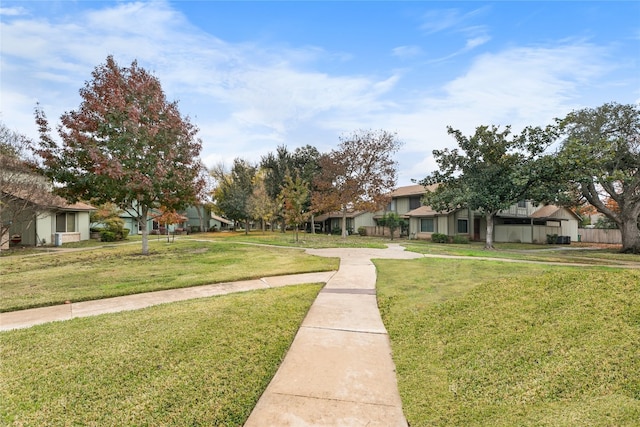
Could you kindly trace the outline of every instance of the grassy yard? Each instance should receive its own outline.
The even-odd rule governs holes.
[[[541,265],[472,260],[423,259],[408,261],[378,260],[378,297],[382,315],[390,335],[404,409],[411,426],[637,426],[640,415],[640,271],[591,268],[557,267]]]
[[[636,426],[640,412],[640,269],[589,268],[478,260],[487,256],[540,261],[639,264],[639,256],[624,256],[610,250],[548,251],[546,246],[505,245],[487,253],[477,245],[442,245],[404,240],[411,250],[428,254],[468,255],[466,260],[429,258],[407,261],[377,260],[379,308],[390,335],[404,409],[412,426]],[[59,322],[0,334],[0,423],[8,425],[242,425],[277,368],[320,286],[305,285],[169,304],[136,311]],[[295,244],[292,234],[268,233],[213,233],[183,237],[171,244],[152,238],[150,256],[141,256],[139,243],[112,245],[65,253],[14,254],[0,258],[3,309],[111,296],[129,293],[282,274],[337,269],[337,260],[308,256],[295,247],[381,247],[390,241],[352,236],[346,239],[315,235]]]
[[[372,248],[385,248],[387,244],[391,242],[389,238],[384,238],[364,237],[357,235],[351,235],[344,239],[340,236],[299,232],[297,242],[292,231],[284,233],[278,231],[274,232],[268,231],[263,232],[259,231],[252,231],[246,235],[244,232],[229,232],[197,234],[192,236],[194,238],[200,238],[230,241],[257,244],[263,244],[279,246],[305,248],[367,247]]]
[[[248,279],[286,274],[334,270],[338,268],[338,260],[308,256],[300,250],[251,246],[225,241],[198,241],[184,239],[169,243],[152,239],[150,243],[150,256],[141,256],[139,244],[104,245],[99,248],[61,253],[45,253],[8,256],[0,258],[0,270],[2,274],[0,311],[5,311],[58,304],[70,300],[75,302],[149,291]]]
[[[84,318],[0,333],[0,425],[24,426],[242,426],[282,360],[304,316],[320,289],[320,285],[304,285],[174,303],[135,311]]]

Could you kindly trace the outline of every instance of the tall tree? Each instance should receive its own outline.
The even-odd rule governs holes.
[[[315,234],[314,214],[311,208],[311,196],[314,189],[314,180],[320,171],[319,160],[321,156],[317,148],[310,145],[296,148],[292,156],[294,177],[300,177],[310,191],[308,191],[307,201],[305,201],[305,210],[310,212],[309,216],[311,220],[311,233]]]
[[[587,108],[572,112],[558,122],[563,140],[558,159],[563,174],[585,199],[600,212],[617,224],[622,233],[622,252],[640,253],[640,107],[636,105],[625,105],[614,103],[608,103],[596,108]]]
[[[253,190],[248,202],[249,204],[248,208],[249,212],[252,217],[261,221],[261,228],[264,233],[265,229],[265,224],[271,221],[275,215],[276,209],[276,203],[267,193],[265,182],[266,171],[262,169],[255,174],[253,185]]]
[[[40,130],[40,145],[37,151],[43,159],[46,174],[59,184],[58,192],[71,201],[94,199],[101,203],[112,202],[131,214],[138,221],[142,234],[142,254],[149,254],[147,220],[151,209],[163,206],[169,209],[181,209],[195,200],[201,163],[198,158],[202,143],[196,136],[198,129],[186,118],[181,116],[176,102],[168,102],[158,79],[133,62],[130,67],[120,67],[110,55],[105,62],[94,69],[92,77],[80,91],[82,101],[78,109],[62,115],[58,133],[63,142],[61,147],[51,138],[49,126],[44,113],[40,108],[36,108],[36,121]]]
[[[220,213],[224,214],[228,218],[234,220],[234,222],[245,222],[245,233],[248,233],[251,216],[249,201],[253,193],[253,184],[255,175],[257,171],[257,167],[242,159],[236,158],[230,171],[226,172],[223,167],[215,168],[212,173],[217,182],[217,186],[214,192],[215,203]]]
[[[285,184],[285,179],[287,175],[291,176],[294,168],[292,155],[288,150],[286,146],[282,145],[277,147],[276,153],[270,152],[261,158],[261,168],[266,171],[264,183],[267,193],[272,200],[275,207],[283,207],[279,202],[279,198]],[[276,214],[274,219],[282,220],[282,224],[281,231],[285,232],[285,221],[282,209],[276,209]]]
[[[283,202],[285,219],[287,224],[293,226],[295,237],[295,241],[298,242],[298,233],[300,225],[304,224],[309,214],[306,207],[309,197],[309,190],[305,181],[300,176],[293,179],[288,174],[285,178],[285,185],[281,194]]]
[[[555,189],[546,185],[547,176],[553,172],[545,167],[547,158],[542,155],[554,139],[555,135],[552,129],[528,128],[518,135],[512,135],[509,125],[502,131],[496,126],[479,126],[471,137],[466,137],[458,130],[448,127],[448,133],[456,139],[459,148],[432,151],[440,169],[419,182],[425,186],[438,184],[436,191],[427,191],[424,202],[437,211],[445,211],[464,208],[480,211],[485,215],[487,225],[485,249],[493,249],[493,234],[494,220],[497,213],[517,202],[528,198],[545,199],[549,198],[548,193],[558,193]]]
[[[397,134],[386,131],[359,130],[350,135],[341,137],[338,149],[320,157],[319,161],[320,171],[314,181],[314,191],[312,195],[312,206],[314,211],[319,212],[342,211],[342,238],[347,237],[346,218],[348,209],[375,211],[388,202],[389,193],[395,188],[397,179],[397,165],[392,156],[399,150],[401,143],[397,138]]]

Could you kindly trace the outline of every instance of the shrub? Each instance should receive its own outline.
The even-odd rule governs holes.
[[[431,236],[431,238],[432,242],[437,243],[448,243],[448,237],[446,234],[438,233],[433,233]]]
[[[367,234],[366,228],[364,226],[360,226],[357,231],[360,236],[366,236]]]
[[[334,235],[341,235],[342,233],[342,228],[340,227],[335,227],[331,230],[331,234]]]
[[[100,231],[100,235],[102,243],[103,242],[111,242],[116,241],[116,233],[105,229],[105,230]]]
[[[456,244],[468,244],[469,242],[469,240],[467,236],[461,235],[457,235],[453,237],[453,243]]]
[[[558,235],[556,234],[547,234],[546,236],[547,244],[556,244],[557,242]]]

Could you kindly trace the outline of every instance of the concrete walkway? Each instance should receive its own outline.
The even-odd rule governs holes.
[[[398,245],[390,245],[388,249],[322,249],[306,250],[309,254],[341,258],[339,271],[331,278],[312,305],[281,366],[249,417],[245,427],[283,426],[378,426],[382,427],[407,426],[398,392],[389,339],[378,310],[375,291],[376,273],[371,258],[388,258],[401,259],[420,258],[421,254],[406,252]]]
[[[231,293],[308,283],[326,283],[336,272],[321,272],[270,277],[260,279],[226,283],[150,292],[124,296],[39,308],[4,313],[0,313],[0,331],[30,327],[39,324],[55,321],[69,320],[73,318],[90,316],[115,312],[139,309],[155,305],[191,299],[207,297]]]
[[[0,314],[0,331],[22,328],[48,322],[142,308],[159,304],[236,292],[306,283],[322,282],[327,283],[311,307],[282,364],[247,421],[245,427],[284,426],[378,426],[382,427],[407,426],[398,392],[389,339],[378,310],[375,290],[376,272],[371,258],[404,259],[419,258],[424,255],[404,251],[400,245],[389,245],[389,249],[309,249],[307,253],[318,256],[341,258],[339,272],[309,273],[146,293]]]

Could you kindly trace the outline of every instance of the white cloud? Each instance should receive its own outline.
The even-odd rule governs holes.
[[[8,8],[4,7],[0,7],[0,16],[17,16],[24,15],[27,13],[25,9],[21,7],[12,7]]]
[[[448,124],[470,135],[479,124],[513,125],[514,130],[529,125],[544,125],[586,102],[585,94],[611,66],[603,48],[575,40],[550,46],[515,47],[470,58],[471,62],[452,72],[448,81],[437,87],[430,86],[406,88],[405,73],[429,75],[432,66],[416,64],[400,73],[389,69],[387,75],[334,75],[314,68],[317,61],[342,61],[346,54],[327,51],[316,46],[286,47],[228,43],[193,26],[167,3],[120,4],[52,20],[36,19],[23,15],[2,22],[2,98],[0,117],[8,126],[34,136],[33,108],[39,100],[53,125],[64,111],[77,108],[80,101],[78,91],[91,76],[91,71],[110,54],[124,67],[137,57],[140,65],[158,76],[169,99],[179,99],[180,110],[198,126],[204,143],[202,158],[209,167],[222,161],[229,165],[236,156],[253,161],[282,144],[294,147],[310,144],[324,152],[336,146],[340,133],[366,128],[394,130],[405,144],[398,158],[401,165],[401,184],[408,184],[410,178],[421,179],[436,168],[431,150],[452,146],[455,141],[445,132]],[[466,42],[458,52],[470,52],[489,41],[488,31],[483,27],[470,25],[469,21],[485,9],[464,15],[449,10],[442,16],[433,15],[424,29],[432,32],[445,30],[461,35]],[[421,54],[419,46],[407,45],[394,48],[392,53],[401,59]],[[114,26],[97,24],[113,21]]]
[[[399,46],[393,49],[392,50],[392,55],[403,59],[412,58],[422,55],[422,49],[418,46],[413,45],[411,46]]]

